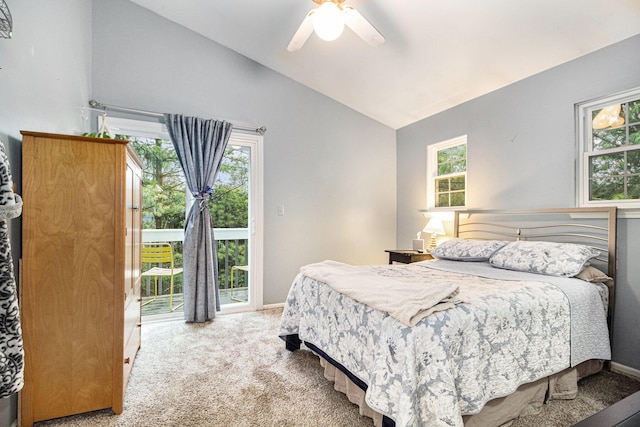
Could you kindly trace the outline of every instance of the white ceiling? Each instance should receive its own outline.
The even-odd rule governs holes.
[[[640,33],[640,0],[346,0],[345,4],[351,4],[382,33],[387,40],[381,47],[370,47],[347,28],[338,40],[325,43],[313,33],[301,50],[292,53],[285,49],[305,16],[316,4],[309,0],[130,0],[221,44],[394,129],[399,128],[542,71]]]

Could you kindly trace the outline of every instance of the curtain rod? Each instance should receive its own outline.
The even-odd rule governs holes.
[[[97,108],[106,111],[107,109],[144,115],[161,118],[164,123],[164,114],[160,113],[136,109],[105,104],[98,102],[92,99],[89,102],[89,106],[93,108]],[[267,128],[264,126],[257,128],[248,127],[244,126],[237,126],[233,126],[234,129],[258,133],[258,134],[262,135],[266,132]]]

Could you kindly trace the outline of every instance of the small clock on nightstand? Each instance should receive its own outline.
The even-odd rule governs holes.
[[[389,264],[393,264],[395,262],[407,264],[422,261],[434,259],[430,253],[420,252],[416,250],[385,250],[385,252],[389,253]]]

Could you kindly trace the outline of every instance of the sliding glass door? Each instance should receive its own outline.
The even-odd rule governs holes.
[[[247,311],[262,307],[262,136],[233,131],[221,167],[217,177],[210,203],[215,242],[217,249],[218,287],[222,312]],[[193,198],[187,189],[183,174],[165,126],[161,123],[115,118],[108,118],[107,128],[112,136],[131,140],[144,165],[143,190],[143,243],[169,243],[173,248],[175,268],[182,268],[182,246],[185,217],[193,202]],[[170,281],[159,278],[157,283],[151,278],[143,278],[142,288],[143,298],[143,316],[182,317],[182,274],[174,278],[172,291]],[[143,265],[143,271],[151,267]],[[170,293],[173,303],[169,305]]]

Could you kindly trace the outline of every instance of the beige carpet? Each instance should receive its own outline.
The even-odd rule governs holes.
[[[218,316],[213,322],[202,325],[186,324],[181,321],[143,324],[142,347],[134,365],[125,398],[124,412],[117,417],[108,410],[37,423],[36,426],[145,426],[209,426],[213,427],[274,426],[373,426],[372,420],[359,415],[357,407],[349,402],[344,395],[333,390],[333,385],[325,379],[317,358],[308,351],[287,352],[283,341],[276,336],[281,309],[258,312]],[[606,372],[584,381],[578,398],[573,401],[553,402],[545,406],[542,414],[518,420],[513,426],[564,427],[640,389],[640,382]]]

